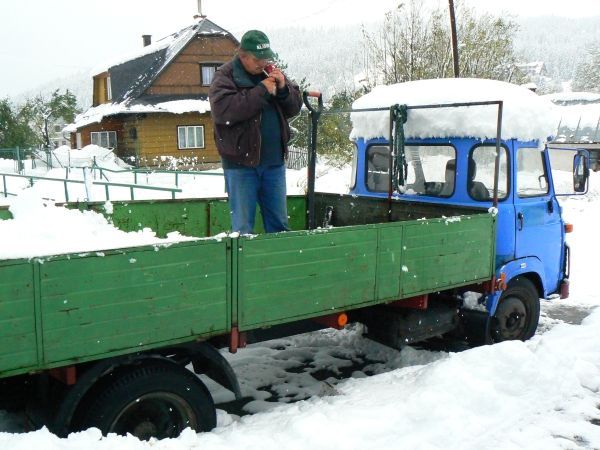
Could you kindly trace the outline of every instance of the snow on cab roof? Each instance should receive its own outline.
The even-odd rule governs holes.
[[[557,118],[556,107],[548,100],[523,87],[508,83],[494,80],[465,78],[453,78],[412,81],[393,85],[377,86],[368,94],[356,100],[353,104],[353,109],[389,107],[395,104],[406,104],[410,106],[433,104],[441,104],[503,100],[502,139],[516,138],[523,141],[536,140],[543,142],[556,131]],[[422,138],[471,137],[486,139],[496,137],[497,115],[497,105],[451,108],[441,108],[425,110],[409,110],[407,122],[404,127],[406,137]],[[351,114],[353,129],[350,137],[368,139],[389,136],[389,111],[378,112],[356,112]]]

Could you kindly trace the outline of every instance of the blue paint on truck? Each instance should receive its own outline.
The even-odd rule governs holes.
[[[565,242],[565,226],[558,201],[555,194],[548,150],[539,146],[537,141],[510,140],[501,140],[500,168],[498,182],[496,262],[496,276],[505,285],[517,277],[526,277],[537,289],[540,297],[546,298],[560,292],[561,285],[568,277],[566,260],[568,249]],[[494,171],[496,150],[496,140],[462,138],[449,138],[407,139],[405,143],[405,157],[404,164],[406,180],[400,192],[393,193],[393,197],[408,201],[493,208]],[[355,195],[387,198],[389,190],[389,145],[386,139],[359,139],[355,141],[356,148],[351,193]],[[485,303],[489,314],[495,314],[502,289],[489,293]]]

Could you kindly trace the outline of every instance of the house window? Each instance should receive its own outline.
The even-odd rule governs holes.
[[[100,132],[91,132],[90,134],[91,140],[91,144],[106,148],[116,148],[117,142],[117,137],[115,131],[104,131]]]
[[[109,74],[106,79],[106,84],[107,100],[112,100],[112,95],[111,78]]]
[[[204,126],[178,126],[178,149],[185,149],[204,148]]]
[[[200,68],[201,70],[201,86],[209,86],[212,82],[215,72],[219,64],[201,64]]]

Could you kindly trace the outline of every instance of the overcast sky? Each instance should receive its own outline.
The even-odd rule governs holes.
[[[58,78],[81,72],[134,51],[142,46],[141,34],[152,34],[155,41],[192,23],[192,17],[197,11],[197,0],[0,0],[0,15],[3,23],[0,27],[0,98],[16,95]],[[238,36],[245,30],[251,28],[277,28],[289,26],[333,26],[340,24],[372,22],[381,20],[385,12],[395,7],[402,0],[314,0],[267,2],[256,2],[245,0],[202,0],[203,12],[214,22]],[[467,0],[476,10],[497,13],[507,12],[517,16],[549,15],[576,17],[600,15],[600,0]],[[443,0],[426,0],[432,4]]]

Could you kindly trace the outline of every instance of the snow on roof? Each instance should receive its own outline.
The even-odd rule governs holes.
[[[78,128],[94,123],[100,123],[104,117],[118,114],[133,113],[166,113],[181,114],[191,112],[196,112],[201,114],[210,111],[210,104],[208,100],[183,99],[185,100],[175,100],[154,104],[138,104],[116,103],[104,104],[93,107],[82,113],[76,117],[74,122],[63,129],[64,132],[76,132]]]
[[[353,102],[353,109],[374,108],[386,108],[396,104],[421,105],[503,100],[502,139],[538,140],[543,143],[555,130],[558,120],[555,106],[549,100],[542,98],[526,88],[505,82],[483,79],[453,78],[414,81],[385,86],[377,86],[371,92]],[[441,108],[425,110],[409,110],[407,122],[404,127],[406,136],[418,138],[459,137],[496,138],[497,105],[485,106],[450,108]],[[389,136],[389,111],[357,112],[351,114],[353,129],[350,136],[354,139],[361,137],[366,139]]]
[[[147,46],[145,46],[139,49],[97,66],[91,72],[91,76],[93,76],[107,71],[111,68],[137,59],[149,54],[168,48],[169,59],[176,54],[181,48],[181,44],[187,44],[190,38],[196,34],[201,35],[230,35],[230,33],[207,19],[203,19],[197,23],[191,25],[177,32],[160,39]]]
[[[600,103],[600,93],[586,92],[560,92],[558,93],[548,94],[543,96],[554,103],[562,105],[573,104]]]
[[[580,128],[587,127],[597,127],[600,119],[600,104],[585,104],[583,105],[575,105],[563,106],[556,108],[559,112],[561,126],[566,126],[572,128],[576,128],[578,125]]]

